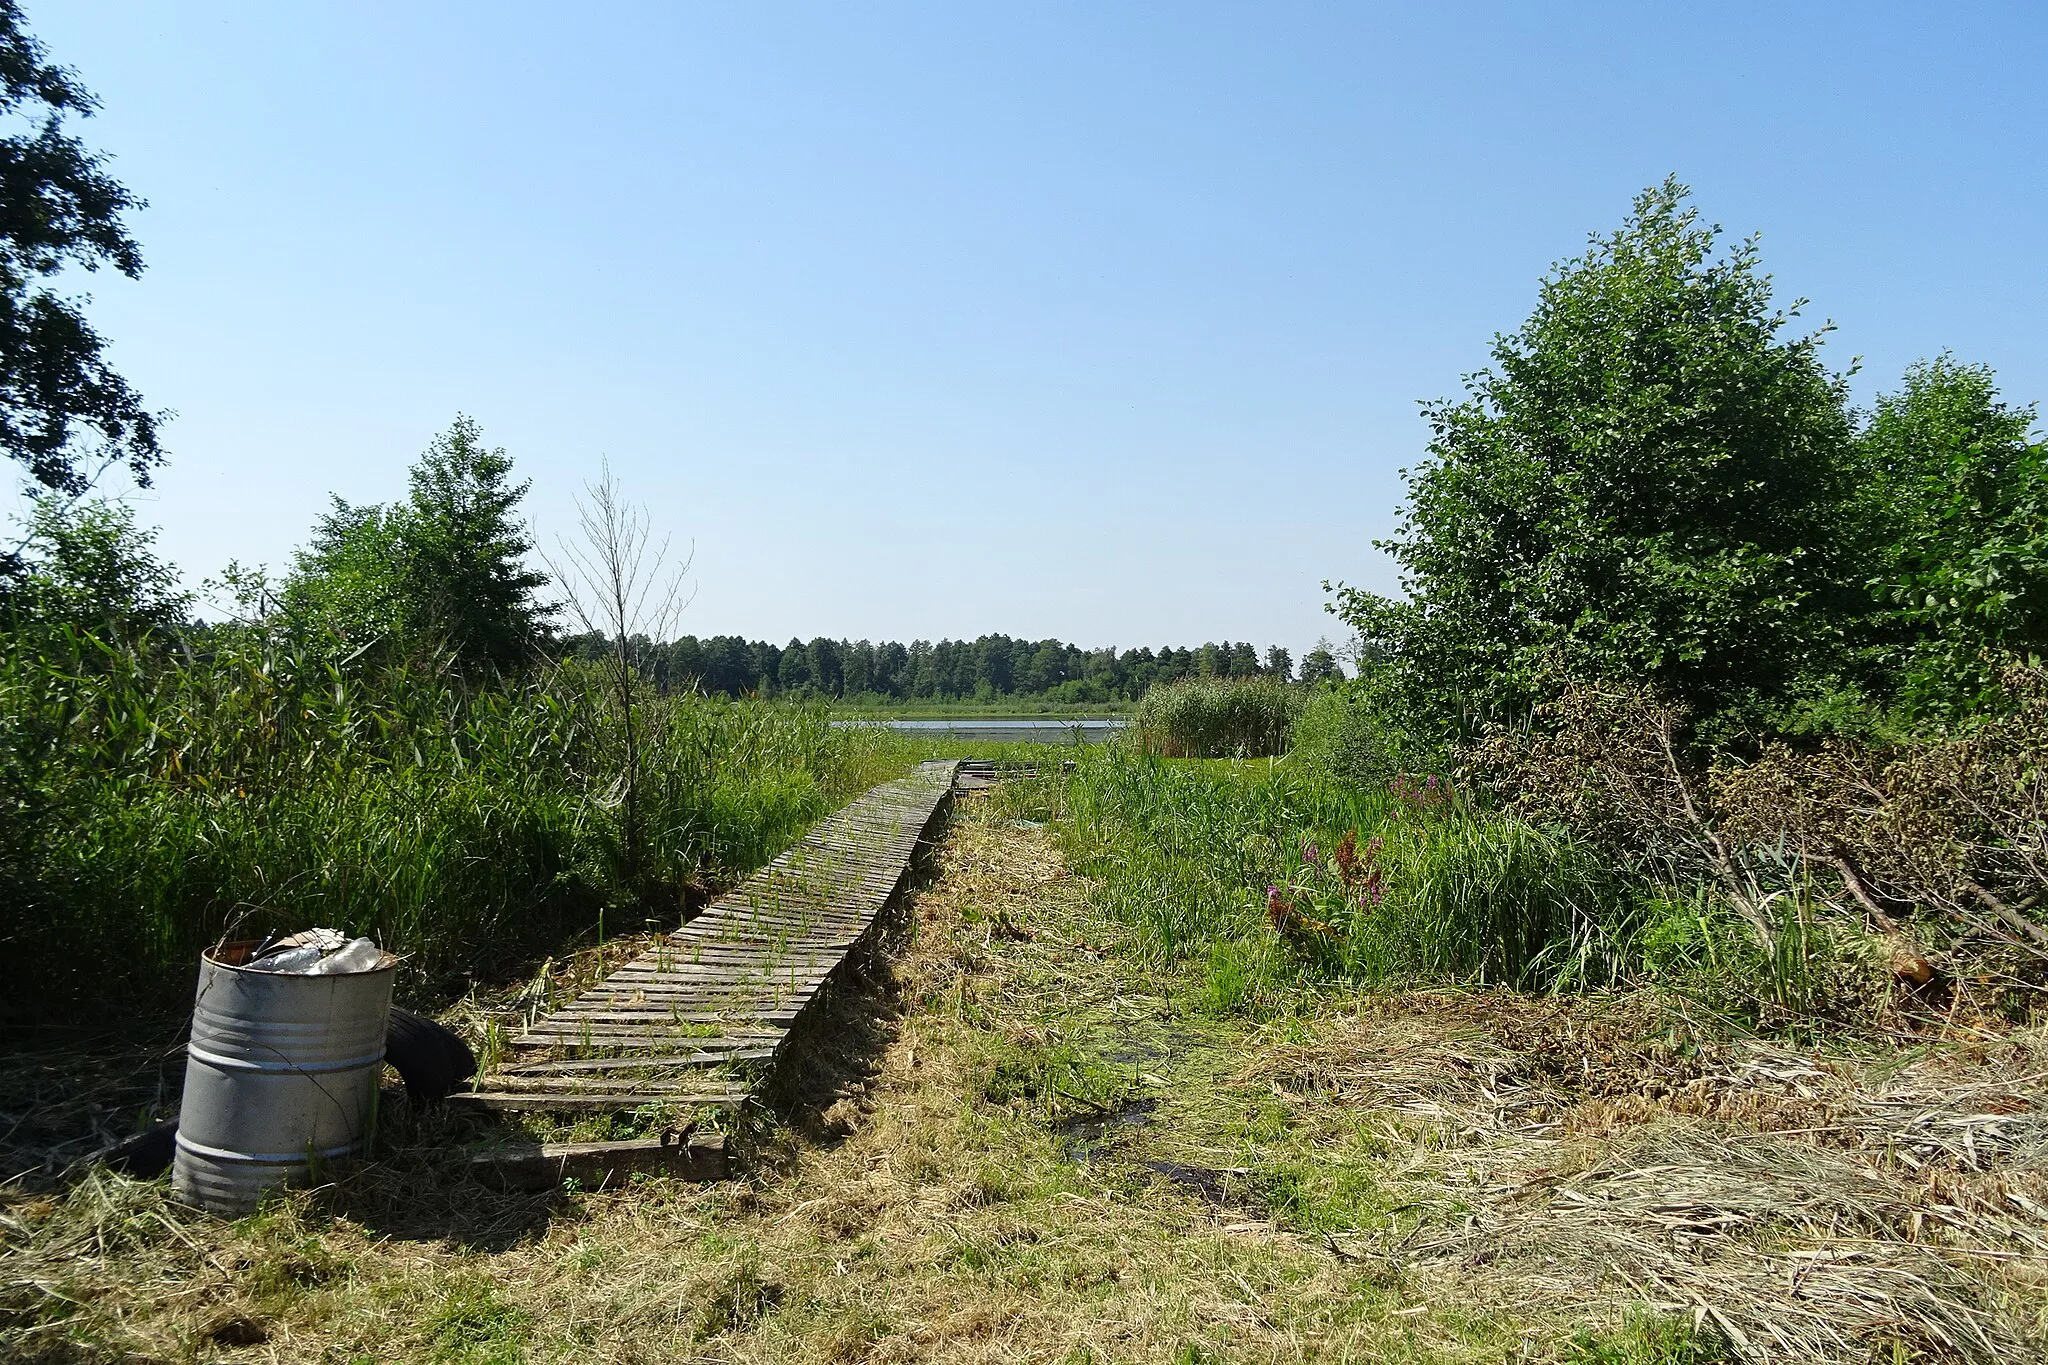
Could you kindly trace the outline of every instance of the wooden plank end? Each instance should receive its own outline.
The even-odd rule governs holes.
[[[700,1182],[724,1180],[729,1172],[725,1137],[720,1134],[693,1134],[678,1140],[672,1133],[659,1138],[609,1142],[526,1145],[478,1154],[471,1159],[470,1170],[480,1181],[510,1189],[537,1190],[551,1188],[573,1178],[585,1189],[614,1188],[636,1173]]]

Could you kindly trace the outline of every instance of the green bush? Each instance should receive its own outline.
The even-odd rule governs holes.
[[[1382,787],[1402,773],[1441,772],[1448,767],[1448,758],[1441,744],[1410,725],[1383,672],[1368,670],[1352,681],[1312,690],[1293,726],[1290,754],[1298,761],[1316,768],[1335,780],[1361,787]]]
[[[1148,751],[1170,757],[1264,757],[1287,752],[1292,728],[1306,701],[1305,690],[1270,676],[1235,679],[1195,679],[1154,686],[1143,697],[1135,714],[1139,741]]]
[[[1524,325],[1495,339],[1491,366],[1467,377],[1465,397],[1428,404],[1429,450],[1408,475],[1408,499],[1395,535],[1381,545],[1401,565],[1401,600],[1340,587],[1335,605],[1347,624],[1379,648],[1414,700],[1418,720],[1468,734],[1475,719],[1520,717],[1572,677],[1641,681],[1730,727],[1802,682],[1832,677],[1844,663],[1840,617],[1862,599],[1863,562],[1848,510],[1858,483],[1846,382],[1821,361],[1823,331],[1801,334],[1777,305],[1754,238],[1725,247],[1674,178],[1642,192],[1622,227],[1553,269]]]

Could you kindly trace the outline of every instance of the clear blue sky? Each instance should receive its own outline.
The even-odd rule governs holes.
[[[692,632],[906,638],[1005,632],[1121,645],[1235,638],[1303,646],[1325,631],[1320,579],[1392,585],[1369,540],[1386,531],[1423,437],[1415,400],[1447,394],[1528,311],[1545,267],[1620,220],[1634,191],[1675,170],[1731,232],[1759,231],[1782,294],[1837,322],[1833,361],[1862,356],[1861,401],[1942,348],[1997,367],[2012,398],[2048,397],[2046,6],[1836,4],[1016,5],[169,5],[28,0],[30,25],[106,105],[83,130],[150,206],[132,221],[150,267],[139,282],[92,278],[93,314],[146,398],[172,410],[169,465],[139,506],[194,578],[233,560],[282,566],[332,491],[359,502],[393,497],[413,456],[461,410],[534,481],[530,515],[544,540],[567,528],[570,499],[602,458],[698,558]]]

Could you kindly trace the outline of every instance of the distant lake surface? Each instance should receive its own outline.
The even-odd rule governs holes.
[[[975,716],[928,719],[894,719],[880,718],[832,721],[835,726],[877,724],[898,731],[972,741],[1050,743],[1093,743],[1105,741],[1128,724],[1124,718],[1073,718]]]

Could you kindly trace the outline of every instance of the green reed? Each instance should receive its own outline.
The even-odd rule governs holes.
[[[1151,752],[1170,757],[1261,757],[1285,753],[1292,729],[1306,702],[1307,690],[1270,676],[1233,679],[1195,679],[1153,686],[1143,697],[1136,712],[1136,729],[1141,745]]]
[[[12,1003],[68,1009],[117,995],[177,996],[201,947],[217,939],[325,924],[372,935],[404,955],[421,980],[451,985],[606,922],[618,928],[675,915],[689,885],[728,882],[770,858],[819,816],[901,765],[883,734],[832,729],[822,707],[682,696],[648,700],[642,746],[651,865],[628,876],[617,801],[625,735],[602,689],[573,667],[479,683],[435,655],[368,667],[251,632],[219,634],[204,653],[149,643],[115,647],[70,629],[10,634],[0,670],[0,930],[25,986]]]
[[[1155,951],[1169,956],[1212,953],[1218,944],[1283,942],[1313,970],[1369,979],[1403,977],[1531,983],[1598,974],[1629,914],[1629,894],[1572,840],[1469,805],[1443,785],[1412,778],[1368,789],[1289,761],[1208,763],[1168,760],[1121,745],[1084,754],[1058,794],[1063,832],[1080,869],[1095,878],[1101,907],[1134,927]],[[1349,871],[1338,868],[1337,848],[1350,835]]]

